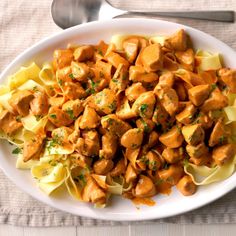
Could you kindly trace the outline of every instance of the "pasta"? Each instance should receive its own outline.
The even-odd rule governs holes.
[[[106,206],[111,196],[115,194],[131,199],[135,202],[163,193],[170,193],[170,189],[174,186],[185,196],[195,194],[198,185],[205,185],[228,178],[235,172],[236,156],[235,146],[236,124],[236,70],[222,67],[220,55],[201,50],[195,52],[191,45],[190,38],[183,29],[170,36],[113,35],[109,44],[101,41],[96,45],[83,45],[54,50],[52,63],[47,62],[40,66],[33,62],[27,67],[23,67],[8,78],[8,85],[0,85],[0,139],[5,139],[16,146],[12,153],[17,155],[16,168],[31,170],[31,174],[38,186],[45,194],[50,195],[57,191],[67,191],[76,200],[93,203],[95,207],[102,208]]]

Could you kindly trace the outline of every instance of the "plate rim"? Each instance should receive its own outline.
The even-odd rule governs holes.
[[[136,214],[136,216],[126,214],[124,217],[122,214],[110,214],[110,217],[108,219],[105,213],[97,215],[95,213],[91,215],[91,211],[87,212],[80,212],[68,210],[57,204],[52,201],[48,201],[37,196],[36,191],[32,193],[27,187],[27,184],[22,185],[14,176],[7,172],[6,165],[4,162],[4,158],[0,158],[0,167],[6,176],[19,188],[40,202],[42,202],[47,205],[60,210],[66,212],[79,216],[86,217],[90,217],[96,219],[102,220],[125,221],[135,221],[148,220],[161,219],[171,217],[189,212],[193,210],[201,207],[213,202],[233,190],[236,186],[236,181],[234,185],[232,183],[226,186],[223,192],[215,196],[211,196],[206,200],[200,203],[196,204],[181,211],[180,210],[173,213],[167,213],[160,216],[156,216],[152,214],[148,214],[144,216],[140,214]],[[87,23],[80,25],[74,26],[65,30],[55,33],[39,41],[28,48],[22,52],[11,61],[2,72],[0,75],[0,81],[5,77],[7,73],[22,58],[30,52],[41,46],[42,48],[45,47],[44,44],[51,44],[54,40],[67,33],[79,30],[88,27],[99,25],[103,23],[122,22],[124,23],[128,21],[136,23],[140,22],[161,23],[168,24],[177,27],[192,31],[210,39],[213,40],[222,46],[226,51],[230,50],[232,52],[236,53],[233,49],[223,42],[209,34],[192,27],[177,23],[169,21],[147,18],[124,18],[120,19],[115,19],[100,21],[96,21]],[[0,155],[4,156],[3,152],[0,148]]]

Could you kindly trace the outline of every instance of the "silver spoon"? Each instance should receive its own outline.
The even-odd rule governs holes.
[[[110,19],[115,17],[129,15],[127,14],[134,13],[140,15],[152,15],[170,17],[175,17],[206,20],[225,22],[234,22],[234,11],[164,11],[155,11],[149,10],[145,11],[138,10],[126,11],[118,9],[113,7],[105,0],[53,0],[51,7],[51,11],[52,17],[55,23],[60,27],[64,29],[76,25],[92,21]]]

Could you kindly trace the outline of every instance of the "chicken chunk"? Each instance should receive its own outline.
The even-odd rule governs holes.
[[[34,97],[32,101],[30,103],[30,108],[33,115],[40,115],[40,116],[48,114],[49,104],[48,98],[45,92],[36,92],[35,94],[34,92]]]
[[[175,53],[175,55],[177,59],[185,69],[192,71],[193,71],[194,65],[195,60],[194,53],[193,49],[188,49],[185,51],[179,51]]]
[[[123,64],[126,69],[129,67],[129,62],[124,58],[117,53],[110,51],[112,52],[109,52],[106,56],[107,61],[111,64],[117,69],[121,63],[122,64]]]
[[[134,83],[125,90],[125,94],[129,101],[134,102],[141,94],[146,92],[146,90],[143,86],[141,82],[137,82],[139,83]]]
[[[158,97],[160,101],[160,102],[164,108],[169,114],[171,116],[173,116],[176,112],[178,108],[179,100],[178,96],[175,90],[171,88],[167,87],[161,88],[160,89],[159,84],[155,87],[154,92]]]
[[[79,125],[80,129],[93,129],[99,126],[100,122],[100,118],[96,112],[95,109],[88,106],[85,107],[85,108]]]
[[[78,99],[74,100],[70,100],[63,104],[62,107],[62,111],[66,113],[71,117],[69,118],[75,119],[81,114],[84,109],[82,101]]]
[[[87,94],[83,87],[82,87],[80,83],[68,82],[66,82],[63,87],[64,93],[65,95],[68,99],[73,100],[84,98],[88,95]]]
[[[191,158],[199,158],[204,155],[208,155],[209,150],[208,149],[204,143],[201,143],[195,146],[191,145],[188,144],[186,147],[186,150],[188,154]]]
[[[199,85],[189,89],[188,92],[190,101],[196,106],[198,106],[202,105],[204,101],[208,98],[209,95],[211,90],[211,86],[207,84],[208,85]]]
[[[233,144],[225,144],[225,145],[217,147],[214,148],[212,153],[212,157],[216,163],[217,165],[221,166],[228,162],[235,154],[235,146],[234,148]]]
[[[179,191],[185,196],[189,196],[194,194],[196,192],[197,188],[197,187],[194,183],[192,179],[189,175],[186,175],[180,179],[176,186]]]
[[[156,193],[156,189],[154,184],[152,180],[148,177],[144,175],[140,175],[139,179],[134,191],[134,195],[137,197],[151,197],[155,195]]]
[[[125,179],[126,183],[130,183],[134,181],[137,177],[137,174],[131,163],[130,162],[125,173]]]
[[[139,66],[130,66],[129,71],[129,80],[130,80],[134,82],[150,83],[158,80],[158,76],[157,74],[153,72],[147,73],[144,68],[145,67]]]
[[[123,45],[124,51],[126,55],[127,60],[131,63],[133,63],[135,60],[138,54],[139,44],[139,40],[136,38],[130,38],[125,40],[124,39]]]
[[[27,116],[29,113],[30,107],[30,103],[33,99],[34,97],[33,93],[27,90],[21,90],[12,94],[12,96],[8,101],[10,105],[11,105],[15,113],[17,113],[22,116]]]
[[[70,115],[59,108],[54,106],[50,108],[48,114],[48,118],[52,124],[53,123],[56,127],[66,126],[70,125],[73,121],[73,119],[71,119]]]
[[[37,134],[33,139],[26,141],[25,141],[23,149],[23,158],[24,162],[26,162],[32,159],[39,159],[41,151],[43,147],[44,143],[45,135],[41,134]]]
[[[183,127],[182,129],[182,133],[186,142],[191,145],[196,145],[204,141],[205,135],[204,130],[202,128],[200,124],[195,124],[193,125],[188,125]]]
[[[82,191],[82,199],[86,202],[90,202],[98,204],[105,204],[106,202],[106,194],[104,190],[98,186],[98,185],[94,179],[90,176],[89,175],[86,179],[86,184]]]
[[[177,51],[185,51],[187,48],[187,37],[186,32],[182,29],[178,31],[172,35],[167,40],[166,38],[165,45],[166,47]]]
[[[73,77],[74,78],[78,81],[81,82],[85,82],[87,81],[87,77],[90,71],[89,70],[89,66],[84,63],[80,63],[72,61],[71,66],[71,70]]]
[[[156,43],[157,44],[152,44],[144,48],[141,53],[141,60],[144,67],[147,72],[153,72],[157,71],[161,69],[163,65],[163,53],[160,44]]]
[[[220,69],[218,73],[220,77],[221,80],[228,86],[231,93],[236,93],[236,70],[234,70],[226,68],[221,68],[223,69]]]
[[[202,111],[206,113],[207,112],[211,110],[216,110],[221,109],[228,105],[228,100],[226,96],[222,94],[220,90],[217,88],[213,90],[210,96],[203,104],[201,108]]]
[[[131,127],[127,122],[123,121],[120,119],[114,114],[111,114],[104,117],[102,117],[101,121],[102,127],[115,134],[119,137],[121,137],[124,133],[130,129],[131,129]]]
[[[6,134],[10,136],[17,132],[22,126],[22,123],[18,121],[17,122],[16,116],[15,116],[10,112],[6,110],[3,110],[0,114],[0,130],[1,130]]]
[[[167,147],[167,149],[166,147],[162,153],[162,155],[167,162],[171,164],[173,164],[183,159],[184,155],[184,152],[183,148],[171,148]]]
[[[101,159],[97,161],[96,161],[93,166],[94,172],[99,175],[105,175],[110,171],[113,169],[114,165],[113,161],[108,159]]]
[[[196,109],[194,105],[190,103],[186,105],[185,109],[180,112],[180,113],[176,115],[176,120],[181,123],[185,125],[186,125],[190,124],[193,120],[194,116],[196,112]]]
[[[143,139],[143,131],[141,129],[137,128],[132,128],[134,129],[129,129],[128,131],[123,134],[120,141],[122,146],[123,146],[130,149],[135,149],[139,147],[142,143]]]
[[[93,47],[89,45],[84,45],[86,46],[81,46],[76,49],[73,54],[75,60],[79,62],[82,62],[92,59],[94,55],[94,49]]]
[[[162,129],[164,129],[164,131],[167,127],[168,120],[169,116],[167,112],[163,107],[160,102],[161,101],[157,101],[156,103],[156,107],[155,107],[153,115],[152,120],[157,126],[161,125]]]
[[[182,177],[184,173],[183,167],[179,165],[175,164],[171,164],[168,169],[163,169],[158,171],[158,176],[159,174],[160,179],[172,185],[176,185]]]
[[[222,145],[226,140],[227,142],[227,135],[224,124],[223,123],[220,119],[219,121],[217,121],[211,133],[209,140],[209,146],[212,147],[218,144]]]
[[[177,148],[181,146],[184,140],[183,135],[181,133],[181,129],[177,126],[173,126],[169,131],[161,135],[160,135],[159,139],[161,143],[162,143],[166,146],[170,148]]]
[[[150,119],[145,118],[141,118],[137,120],[136,121],[136,126],[140,129],[147,133],[149,133],[154,129],[155,125],[155,123]]]
[[[57,141],[58,144],[63,146],[65,144],[69,143],[69,136],[72,134],[73,130],[73,129],[63,126],[58,128],[57,128],[52,131],[52,138]]]
[[[171,88],[174,84],[174,74],[172,72],[168,71],[167,71],[163,73],[159,78],[158,86],[161,88],[165,87],[169,87]]]
[[[118,140],[117,136],[108,132],[104,132],[106,133],[102,136],[102,148],[99,152],[99,156],[100,158],[111,159],[114,157],[117,150],[118,144]]]
[[[146,155],[146,158],[148,162],[148,168],[153,171],[157,171],[162,165],[162,160],[161,162],[160,158],[157,153],[151,150],[152,151],[148,151]]]
[[[156,101],[156,99],[154,93],[151,91],[143,93],[142,93],[133,104],[132,109],[136,114],[143,118],[148,118],[148,119],[152,118],[154,108]]]
[[[97,156],[99,155],[100,146],[99,137],[97,131],[90,130],[88,131],[83,131],[82,134],[82,138],[79,138],[75,146],[75,148],[77,151],[83,155],[90,157]]]
[[[114,167],[110,173],[111,177],[119,176],[123,174],[125,174],[126,168],[126,167],[125,163],[124,158],[121,158],[117,163],[115,167]]]
[[[202,128],[207,129],[211,128],[212,124],[213,126],[213,121],[211,117],[207,114],[205,114],[201,112],[197,114],[196,118],[193,123],[196,124],[201,124]]]
[[[55,50],[53,54],[54,60],[53,59],[53,64],[55,68],[56,69],[60,69],[70,65],[72,60],[73,60],[73,52],[69,49],[58,49],[60,50]]]

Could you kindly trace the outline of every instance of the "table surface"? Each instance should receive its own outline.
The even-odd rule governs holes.
[[[188,225],[166,224],[157,224],[155,225],[116,226],[102,227],[97,226],[91,227],[58,227],[42,228],[22,227],[18,227],[7,225],[0,225],[0,236],[56,236],[66,236],[64,235],[73,236],[88,236],[92,235],[101,236],[121,236],[119,235],[130,236],[132,235],[139,236],[143,235],[148,236],[163,236],[167,235],[184,236],[222,236],[222,235],[227,236],[236,235],[236,224],[200,225]]]

